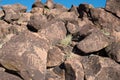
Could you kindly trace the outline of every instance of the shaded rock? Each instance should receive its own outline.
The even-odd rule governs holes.
[[[105,9],[108,11],[109,11],[114,14],[118,16],[120,19],[120,8],[119,4],[120,6],[120,1],[118,0],[107,0]]]
[[[120,52],[119,54],[120,50],[120,42],[115,42],[113,43],[106,48],[106,51],[109,57],[113,59],[118,62],[120,62]]]
[[[49,8],[50,9],[54,8],[54,4],[53,0],[47,0],[47,3],[46,1],[45,6]]]
[[[83,58],[82,63],[84,68],[85,74],[85,79],[88,80],[112,80],[119,79],[120,78],[119,69],[120,65],[115,62],[112,60],[108,58],[96,56],[94,55],[92,55],[88,57],[84,57],[84,60]]]
[[[64,69],[61,68],[61,64],[60,66],[57,66],[53,68],[47,69],[46,78],[45,80],[65,80],[65,73]]]
[[[32,8],[39,7],[40,8],[44,8],[44,6],[41,2],[41,0],[35,0],[35,3],[33,3]]]
[[[27,8],[26,10],[26,7],[20,4],[15,4],[11,5],[8,5],[2,6],[2,8],[4,12],[5,16],[4,17],[5,21],[10,22],[17,20],[20,18],[20,13],[22,13],[26,12]]]
[[[0,80],[23,80],[17,76],[4,72],[1,72],[0,70]]]
[[[108,46],[109,44],[109,39],[106,37],[108,36],[106,36],[99,31],[97,32],[95,32],[91,34],[81,41],[79,42],[77,46],[78,48],[79,49],[84,52],[86,53],[90,53],[98,51]]]
[[[84,72],[81,62],[79,62],[83,59],[81,57],[72,53],[69,57],[68,56],[65,62],[65,80],[84,80]]]
[[[28,22],[28,26],[37,30],[44,28],[44,26],[47,21],[46,17],[44,15],[38,14],[34,13],[36,14],[32,14],[30,18],[30,21]]]
[[[93,8],[93,6],[89,4],[80,4],[78,8],[79,18],[82,18],[83,20],[83,17],[90,16],[88,14],[91,8]]]
[[[30,31],[25,31],[27,32],[21,32],[20,34],[13,37],[12,37],[10,41],[9,41],[1,48],[0,53],[0,64],[6,68],[6,69],[15,71],[16,72],[25,80],[34,79],[32,80],[37,80],[39,79],[44,80],[45,78],[46,65],[47,59],[47,51],[49,48],[48,42],[49,43],[48,41],[47,43],[45,38],[43,38],[37,34],[29,32]]]
[[[55,45],[60,42],[60,40],[64,39],[66,35],[67,32],[65,26],[64,22],[60,21],[53,20],[55,21],[52,21],[48,23],[45,25],[46,27],[47,28],[43,29],[37,33],[41,35],[42,33],[47,39],[48,41],[49,39],[50,44]],[[48,28],[48,26],[49,26],[49,27]]]
[[[57,47],[54,47],[48,51],[47,60],[47,67],[50,67],[59,65],[64,62],[64,56],[65,56],[63,52]]]

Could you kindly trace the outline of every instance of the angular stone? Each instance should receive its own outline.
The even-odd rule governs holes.
[[[68,22],[67,25],[67,30],[72,34],[79,32],[79,26],[77,21],[73,21],[75,22]]]
[[[79,49],[84,52],[86,53],[90,53],[98,51],[104,48],[109,45],[109,40],[104,34],[99,31],[97,32],[95,32],[91,34],[81,41],[79,42],[77,46],[78,48]]]
[[[70,56],[67,56],[65,63],[65,70],[66,68],[65,73],[65,80],[84,80],[84,72],[83,67],[80,61],[82,60],[82,57],[79,56],[72,53],[71,54]]]
[[[77,7],[73,5],[72,5],[69,11],[71,12],[75,12],[76,15],[79,16],[78,9],[78,7]]]
[[[53,0],[47,0],[47,3],[46,1],[45,6],[49,8],[50,9],[54,8],[54,4]]]
[[[111,12],[112,13],[116,14],[120,19],[120,5],[119,7],[120,3],[120,0],[107,0],[105,9]]]
[[[46,28],[39,31],[38,34],[42,35],[40,34],[43,34],[43,37],[44,35],[47,39],[48,41],[49,39],[49,43],[53,45],[55,45],[60,42],[60,40],[64,39],[66,36],[67,31],[66,30],[64,22],[55,20],[50,22],[49,21],[46,25]]]
[[[14,22],[18,25],[25,25],[26,26],[27,25],[29,20],[30,20],[31,13],[22,13],[20,16],[20,17],[17,22]]]
[[[0,70],[0,80],[23,80],[17,76],[4,72],[1,72]]]
[[[115,42],[113,43],[106,48],[107,55],[111,58],[118,62],[120,62],[120,42]]]
[[[32,8],[39,7],[40,8],[44,8],[44,6],[41,2],[41,0],[36,0],[34,4],[33,2]]]
[[[63,52],[57,47],[54,47],[48,51],[47,62],[47,67],[50,67],[59,65],[64,62],[64,56],[65,56]]]
[[[13,37],[12,37],[10,41],[9,41],[5,44],[3,46],[0,50],[0,64],[6,68],[6,69],[15,71],[16,72],[24,79],[27,80],[32,79],[37,80],[39,79],[44,80],[45,78],[46,67],[47,57],[47,52],[49,48],[49,42],[46,41],[48,40],[35,33],[32,33],[28,31],[25,32],[21,32],[20,34]]]
[[[36,14],[32,14],[30,18],[30,21],[28,22],[28,26],[32,28],[32,27],[36,29],[37,30],[44,28],[44,26],[47,21],[46,17],[43,15],[35,13]]]
[[[94,55],[92,55],[88,57],[84,57],[84,58],[81,63],[82,63],[85,73],[85,79],[88,80],[113,80],[120,79],[120,75],[119,71],[120,65],[118,64],[114,61],[108,58],[98,56]]]
[[[20,17],[20,13],[22,13],[26,12],[27,8],[26,10],[26,7],[20,4],[15,4],[13,5],[8,5],[2,6],[2,8],[4,12],[5,16],[4,18],[7,22],[11,23],[10,22],[18,20]]]

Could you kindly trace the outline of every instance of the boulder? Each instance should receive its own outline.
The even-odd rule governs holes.
[[[120,1],[118,0],[107,0],[105,9],[110,12],[114,14],[120,18],[120,7],[119,4],[120,6]]]
[[[39,35],[43,34],[43,36],[45,36],[51,45],[55,45],[61,41],[61,40],[65,38],[67,33],[64,22],[55,20],[54,20],[50,22],[49,21],[46,25],[45,24],[46,28],[39,31],[38,33]]]
[[[22,80],[20,77],[10,74],[6,72],[1,72],[0,70],[0,80]]]
[[[65,62],[65,80],[84,80],[84,70],[82,65],[80,61],[82,60],[82,57],[79,56],[75,54],[71,53],[68,57],[67,55],[67,58]]]
[[[120,65],[116,63],[116,62],[111,59],[105,57],[101,57],[96,55],[92,55],[88,57],[84,57],[82,61],[81,62],[83,66],[85,74],[85,79],[88,80],[113,80],[120,79],[120,75],[119,71]]]
[[[4,15],[4,20],[8,22],[8,23],[12,23],[10,22],[15,21],[19,19],[20,17],[20,13],[22,13],[26,12],[27,8],[24,6],[20,4],[14,4],[12,5],[8,5],[2,6],[2,8],[4,12],[5,16]]]
[[[17,73],[25,80],[34,79],[32,80],[37,80],[39,79],[44,80],[45,78],[46,67],[47,57],[47,52],[49,49],[49,42],[45,42],[48,40],[44,38],[35,33],[32,33],[28,31],[24,32],[22,32],[18,35],[12,37],[11,40],[10,40],[5,44],[3,46],[0,50],[0,64],[6,68],[7,70],[11,70],[16,72]]]
[[[78,46],[78,50],[79,49],[85,53],[90,53],[98,51],[108,46],[110,42],[110,41],[107,36],[106,36],[102,33],[99,31],[95,32],[94,32],[89,35],[90,36],[85,37],[85,39],[84,39],[78,43],[77,48]]]
[[[40,8],[44,8],[44,6],[42,2],[40,1],[42,0],[36,0],[35,3],[32,4],[32,8],[39,7]]]
[[[68,31],[72,34],[74,34],[80,31],[78,30],[80,29],[77,21],[73,21],[71,22],[67,22],[67,26],[66,26]]]
[[[48,51],[47,60],[47,67],[50,67],[57,66],[64,62],[64,57],[65,55],[58,47],[54,47]]]
[[[115,42],[113,43],[106,48],[107,55],[111,58],[115,60],[116,62],[120,62],[120,42]]]
[[[44,15],[43,15],[35,13],[36,14],[32,14],[30,18],[30,22],[29,20],[28,25],[29,28],[33,28],[37,30],[44,28],[45,23],[46,25],[47,19]]]

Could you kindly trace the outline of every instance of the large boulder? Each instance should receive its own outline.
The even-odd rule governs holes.
[[[45,23],[46,25],[47,20],[46,16],[40,14],[34,13],[36,14],[32,14],[30,18],[30,22],[29,20],[28,25],[29,28],[33,28],[37,30],[44,28]]]
[[[106,48],[107,55],[111,58],[115,60],[116,62],[120,62],[120,42],[115,42],[113,43]]]
[[[78,50],[79,49],[85,53],[90,53],[98,51],[108,46],[110,42],[110,41],[107,36],[106,36],[100,31],[96,31],[98,32],[94,32],[89,35],[86,37],[84,38],[86,39],[84,39],[78,43],[77,48],[78,46]]]
[[[38,33],[40,36],[42,33],[44,37],[45,36],[50,43],[50,44],[55,45],[60,42],[60,41],[66,37],[67,32],[65,27],[65,23],[61,21],[53,20],[53,21],[46,23],[45,27],[46,25],[46,28],[39,31]]]
[[[24,80],[31,80],[29,79],[37,80],[39,79],[44,80],[45,78],[46,67],[47,57],[47,52],[49,48],[49,42],[46,41],[48,40],[44,38],[35,33],[32,33],[28,31],[24,32],[22,32],[18,35],[12,37],[11,40],[10,40],[5,44],[3,46],[0,50],[0,64],[6,68],[7,70],[11,70],[14,71],[20,75]]]
[[[120,3],[120,0],[107,0],[105,9],[110,12],[115,14],[116,15],[120,18],[120,5],[119,7]]]
[[[4,15],[4,20],[10,23],[13,21],[15,21],[19,19],[20,17],[20,13],[22,13],[26,12],[27,8],[24,6],[20,4],[14,4],[12,5],[8,5],[2,6],[2,8],[4,12],[5,16]]]
[[[84,69],[85,75],[85,79],[88,80],[113,80],[120,79],[120,71],[119,73],[120,69],[119,70],[120,66],[120,65],[116,63],[116,62],[111,59],[105,57],[95,56],[97,55],[92,55],[88,57],[84,57],[84,58],[81,63],[82,63]]]

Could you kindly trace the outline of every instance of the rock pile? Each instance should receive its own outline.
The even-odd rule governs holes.
[[[120,80],[120,23],[120,0],[107,0],[105,8],[95,8],[89,4],[81,4],[77,7],[73,5],[69,10],[63,6],[59,4],[55,4],[52,0],[48,0],[45,4],[41,3],[39,0],[35,0],[37,1],[32,5],[32,9],[30,12],[26,12],[27,8],[23,5],[19,4],[8,5],[2,6],[2,10],[0,12],[0,80]]]

